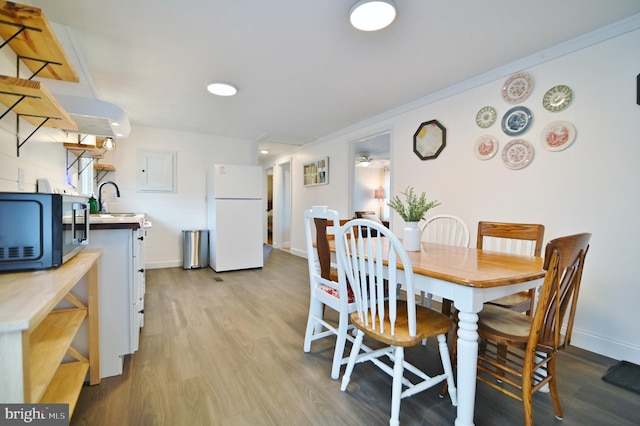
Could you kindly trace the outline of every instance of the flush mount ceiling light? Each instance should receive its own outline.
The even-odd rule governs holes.
[[[364,31],[375,31],[385,28],[393,22],[396,16],[396,4],[391,0],[359,0],[351,7],[349,14],[351,24],[357,29]]]
[[[230,83],[222,82],[213,82],[208,84],[207,89],[210,93],[220,96],[234,96],[237,92],[237,88]]]

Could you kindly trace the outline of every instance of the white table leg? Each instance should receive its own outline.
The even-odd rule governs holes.
[[[478,335],[477,330],[478,314],[470,312],[459,312],[458,318],[459,322],[457,345],[457,382],[458,398],[457,417],[455,421],[455,426],[473,426],[476,385],[477,356],[478,348]]]

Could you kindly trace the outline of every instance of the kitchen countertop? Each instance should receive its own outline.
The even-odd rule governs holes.
[[[90,229],[94,230],[115,229],[138,229],[146,225],[145,217],[145,213],[99,213],[90,215]]]

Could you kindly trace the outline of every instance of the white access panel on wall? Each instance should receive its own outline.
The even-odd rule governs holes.
[[[136,187],[137,192],[175,192],[176,186],[176,151],[170,151],[138,150],[137,156]]]

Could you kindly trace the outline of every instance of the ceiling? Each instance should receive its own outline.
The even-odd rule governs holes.
[[[93,82],[96,97],[115,104],[127,111],[132,126],[145,126],[259,141],[259,146],[277,151],[316,140],[364,120],[409,103],[549,47],[640,12],[639,0],[541,0],[531,1],[495,0],[396,0],[399,9],[397,19],[390,27],[378,32],[360,32],[349,25],[347,13],[355,0],[136,0],[87,1],[83,0],[30,0],[31,5],[42,8],[48,20],[69,27]],[[232,81],[239,89],[236,97],[215,97],[206,91],[206,84],[214,80]]]

